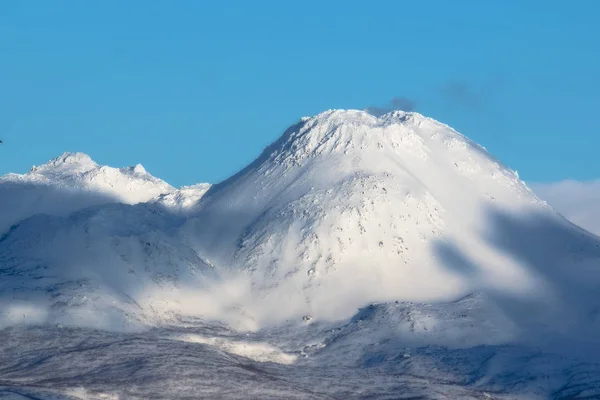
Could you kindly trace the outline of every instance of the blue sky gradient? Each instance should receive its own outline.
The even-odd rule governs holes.
[[[217,182],[236,172],[300,117],[333,108],[385,107],[395,96],[411,100],[419,112],[445,122],[480,143],[529,181],[553,181],[569,178],[584,180],[600,177],[600,2],[595,0],[561,1],[445,1],[255,1],[99,1],[4,1],[0,6],[0,140],[0,173],[23,172],[66,151],[88,152],[98,163],[120,166],[142,163],[153,174],[176,186],[201,182]]]

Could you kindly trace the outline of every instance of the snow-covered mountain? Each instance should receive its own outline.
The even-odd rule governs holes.
[[[65,153],[43,165],[32,167],[29,173],[23,175],[11,174],[0,177],[0,207],[6,211],[0,214],[0,232],[4,232],[14,223],[36,214],[60,215],[64,216],[93,205],[112,203],[134,204],[147,201],[162,194],[173,192],[175,189],[165,182],[148,174],[141,164],[123,169],[97,165],[88,155],[80,153]]]
[[[83,153],[67,153],[23,175],[10,174],[0,178],[0,203],[6,211],[0,215],[0,227],[5,234],[0,240],[2,269],[0,285],[0,325],[9,325],[18,322],[36,323],[50,321],[89,326],[99,326],[122,329],[130,318],[138,322],[153,317],[156,312],[145,313],[154,299],[147,299],[148,306],[142,313],[137,302],[145,288],[164,287],[167,283],[186,279],[186,274],[195,274],[207,266],[196,253],[176,238],[175,232],[186,210],[194,205],[211,185],[203,184],[177,189],[150,174],[140,165],[123,168],[115,168],[99,165]],[[186,269],[179,275],[180,268]]]
[[[299,386],[298,398],[355,393],[351,386],[322,385],[309,396],[304,390],[322,376],[308,374],[304,367],[328,372],[333,380],[345,375],[354,376],[364,395],[396,394],[391,378],[407,370],[407,393],[429,396],[433,393],[416,388],[414,379],[424,379],[446,396],[482,398],[482,389],[505,393],[547,394],[558,389],[570,370],[591,377],[600,367],[590,362],[600,354],[600,240],[560,217],[509,170],[476,144],[445,125],[416,113],[394,112],[377,117],[359,110],[333,110],[299,121],[246,168],[227,180],[212,186],[204,184],[176,189],[147,173],[141,166],[119,169],[99,166],[84,154],[66,154],[24,175],[10,175],[0,178],[1,227],[5,233],[0,240],[0,325],[6,327],[48,323],[114,331],[158,329],[143,341],[158,335],[179,350],[182,342],[217,348],[234,357],[283,365],[269,372]],[[552,363],[551,381],[522,386],[514,378],[519,356],[528,357],[529,368],[540,368],[531,357]],[[596,380],[583,378],[586,393],[600,393]],[[367,368],[377,368],[380,378],[364,375]]]
[[[377,301],[448,301],[476,292],[485,292],[498,299],[538,299],[544,306],[535,313],[545,313],[548,319],[560,312],[572,316],[584,305],[572,303],[563,311],[564,299],[553,287],[557,278],[562,289],[569,286],[580,296],[597,296],[599,250],[596,239],[562,219],[532,193],[514,172],[503,166],[482,148],[447,126],[416,113],[394,112],[377,118],[365,112],[337,110],[304,119],[291,128],[252,164],[230,179],[211,188],[201,200],[198,214],[186,223],[186,236],[198,252],[222,269],[242,269],[252,277],[254,297],[265,299],[257,303],[255,317],[269,322],[309,314],[316,318],[334,319],[351,316],[359,306]],[[529,315],[521,322],[530,323]]]

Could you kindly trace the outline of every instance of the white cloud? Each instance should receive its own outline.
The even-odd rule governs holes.
[[[560,182],[541,184],[530,184],[530,186],[539,197],[546,201],[557,211],[574,223],[595,234],[600,236],[600,180],[588,181],[580,181],[566,180]]]

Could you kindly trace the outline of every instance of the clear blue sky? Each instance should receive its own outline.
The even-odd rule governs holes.
[[[102,164],[121,166],[142,163],[151,173],[176,185],[223,180],[257,156],[263,148],[300,117],[332,108],[359,108],[384,105],[397,95],[414,101],[419,112],[448,123],[484,146],[529,181],[551,181],[566,178],[585,179],[600,178],[600,0],[556,1],[499,0],[379,1],[94,1],[2,1],[0,5],[0,137],[5,143],[0,149],[0,172],[23,172],[66,151],[83,151]]]

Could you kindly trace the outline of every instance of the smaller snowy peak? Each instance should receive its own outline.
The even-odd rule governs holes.
[[[34,166],[29,170],[30,174],[61,174],[65,175],[72,174],[72,175],[79,174],[98,169],[102,169],[111,168],[111,167],[99,165],[87,154],[79,152],[65,152],[60,156],[53,159],[44,164],[38,166]],[[142,164],[135,164],[137,165],[121,168],[120,169],[123,173],[131,175],[148,175],[148,173]]]
[[[122,168],[120,168],[120,170],[123,174],[137,177],[146,178],[155,178],[149,174],[142,164],[136,164],[135,166],[131,166]]]
[[[146,169],[140,164],[138,164],[131,168],[133,174],[140,175],[146,175],[147,173]]]
[[[72,164],[89,165],[96,166],[97,164],[92,160],[90,156],[84,153],[78,152],[65,152],[60,156],[56,158],[43,165],[50,166],[56,166]]]
[[[65,153],[43,165],[35,166],[26,174],[9,174],[0,177],[0,207],[9,211],[0,217],[0,232],[4,232],[12,224],[37,214],[43,214],[64,216],[88,207],[102,204],[113,203],[135,204],[149,201],[158,196],[175,191],[175,188],[164,181],[151,175],[139,164],[130,167],[118,168],[99,165],[84,153]]]
[[[40,174],[53,173],[67,173],[74,174],[89,171],[93,169],[98,168],[98,164],[93,161],[89,155],[78,152],[65,152],[60,156],[51,160],[45,164],[38,166],[34,166],[31,168],[30,173]]]
[[[149,174],[141,164],[133,166],[121,168],[102,166],[93,161],[86,153],[65,153],[41,166],[34,166],[26,175],[7,175],[12,179],[54,186],[97,192],[115,197],[124,203],[134,204],[147,201],[159,195],[176,190],[170,184]]]
[[[46,177],[51,180],[61,180],[63,181],[76,180],[81,177],[84,182],[84,176],[88,175],[89,180],[102,174],[109,175],[116,175],[120,174],[143,179],[159,183],[163,181],[150,175],[140,163],[130,167],[116,168],[99,165],[87,154],[78,152],[73,153],[67,152],[60,156],[40,166],[33,166],[27,175],[32,176]]]

